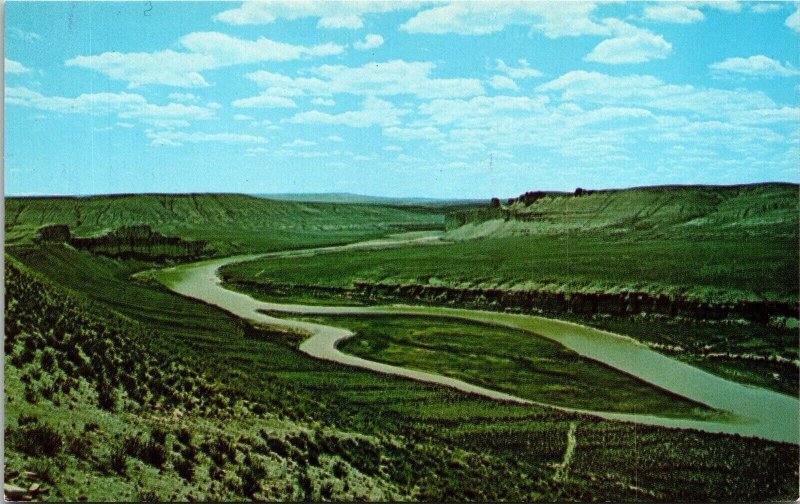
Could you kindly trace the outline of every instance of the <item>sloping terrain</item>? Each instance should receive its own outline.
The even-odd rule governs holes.
[[[537,407],[495,403],[438,387],[392,378],[312,359],[297,351],[298,337],[244,326],[228,315],[149,284],[131,283],[128,274],[147,265],[95,256],[62,246],[34,247],[19,256],[25,267],[7,257],[7,326],[13,337],[6,340],[6,480],[25,489],[38,484],[37,500],[93,500],[240,500],[251,497],[272,500],[514,500],[741,500],[789,499],[796,491],[797,449],[794,445],[588,419]],[[566,451],[570,431],[578,441],[567,481],[553,480]],[[692,462],[682,473],[663,470],[685,464],[688,451]],[[55,282],[45,281],[26,270],[32,267]]]
[[[645,232],[668,238],[677,234],[697,234],[723,236],[729,234],[797,236],[800,202],[798,185],[774,183],[736,186],[668,186],[569,193],[533,193],[509,200],[508,204],[481,211],[467,211],[449,218],[450,237],[456,239],[537,234],[593,233],[600,232],[623,236],[628,233]]]
[[[219,253],[269,250],[327,243],[340,243],[399,231],[441,228],[443,213],[429,209],[397,208],[385,206],[287,202],[236,194],[194,194],[166,195],[147,194],[80,197],[6,198],[6,243],[13,244],[29,242],[36,234],[39,227],[54,224],[67,224],[75,236],[99,236],[125,226],[149,225],[154,231],[187,239],[207,240]]]

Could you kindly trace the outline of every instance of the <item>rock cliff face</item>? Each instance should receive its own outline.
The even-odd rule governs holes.
[[[149,226],[143,225],[136,226],[124,226],[110,233],[99,237],[83,238],[70,238],[69,243],[76,248],[97,254],[115,257],[163,261],[167,259],[188,260],[196,259],[208,254],[205,241],[199,241],[185,240],[179,237],[167,236],[152,230]]]
[[[476,308],[480,309],[520,311],[525,313],[558,314],[566,313],[590,315],[595,314],[606,314],[618,316],[635,315],[644,313],[704,320],[744,319],[749,321],[765,323],[772,317],[798,317],[798,306],[791,303],[750,301],[743,301],[732,303],[715,303],[676,298],[665,295],[656,296],[639,292],[611,293],[569,293],[450,287],[412,284],[379,284],[357,281],[352,288],[309,285],[296,285],[240,281],[235,283],[270,295],[301,294],[314,296],[335,295],[355,300],[370,301],[434,303],[439,305]]]

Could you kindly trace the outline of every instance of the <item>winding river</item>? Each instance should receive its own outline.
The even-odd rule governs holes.
[[[535,316],[474,310],[402,305],[380,306],[315,306],[262,302],[244,294],[225,289],[217,273],[222,266],[258,258],[279,257],[296,257],[358,249],[411,245],[436,240],[432,236],[404,241],[372,241],[342,246],[223,258],[162,269],[152,274],[158,281],[179,294],[209,303],[251,322],[307,332],[311,336],[300,345],[300,350],[313,357],[378,372],[445,386],[491,399],[524,404],[543,404],[440,375],[372,361],[340,352],[336,347],[338,342],[354,335],[350,330],[314,323],[273,317],[264,312],[301,315],[371,315],[428,316],[452,318],[518,329],[551,339],[583,356],[596,360],[665,390],[730,414],[723,419],[711,421],[573,409],[545,404],[549,407],[615,420],[675,428],[697,429],[709,432],[735,434],[789,443],[800,444],[799,424],[800,406],[798,399],[768,390],[729,381],[654,351],[634,339],[569,322]]]

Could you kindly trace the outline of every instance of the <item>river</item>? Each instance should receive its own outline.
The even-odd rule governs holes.
[[[544,404],[435,374],[372,361],[340,352],[336,347],[338,342],[354,335],[349,330],[315,323],[273,317],[263,312],[303,315],[366,315],[429,316],[461,319],[523,330],[555,341],[585,357],[598,361],[668,391],[729,414],[722,420],[710,421],[573,409],[549,404],[545,406],[610,419],[648,425],[702,430],[708,432],[732,434],[800,444],[799,418],[800,401],[787,395],[727,380],[657,352],[634,339],[569,322],[537,316],[462,309],[401,305],[358,307],[346,306],[315,306],[262,302],[244,294],[224,289],[217,273],[221,266],[257,258],[307,256],[313,254],[391,246],[411,245],[435,240],[429,237],[406,241],[374,241],[342,246],[223,258],[162,269],[152,274],[158,281],[179,294],[214,305],[248,321],[302,331],[311,334],[298,348],[310,356],[342,364],[445,386],[491,399],[526,404]]]

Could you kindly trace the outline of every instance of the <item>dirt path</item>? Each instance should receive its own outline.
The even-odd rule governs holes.
[[[567,434],[567,445],[565,451],[564,457],[561,464],[558,465],[554,477],[555,481],[562,482],[566,479],[566,477],[570,463],[574,454],[577,443],[576,433],[577,427],[577,422],[571,422]]]

